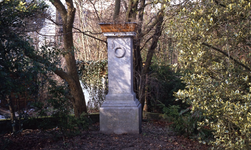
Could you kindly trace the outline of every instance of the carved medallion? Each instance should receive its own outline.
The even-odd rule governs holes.
[[[126,52],[124,48],[120,47],[118,47],[114,48],[113,52],[114,50],[114,54],[117,58],[121,58],[124,57],[124,56]]]

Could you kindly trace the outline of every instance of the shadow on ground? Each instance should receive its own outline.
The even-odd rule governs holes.
[[[175,133],[169,130],[167,122],[159,121],[152,121],[148,122],[142,122],[142,134],[129,134],[117,135],[113,134],[109,135],[100,133],[99,130],[99,124],[97,123],[92,125],[88,130],[84,131],[80,134],[63,140],[62,136],[57,136],[60,134],[55,134],[56,131],[48,130],[43,131],[39,130],[25,130],[20,134],[15,137],[14,136],[6,135],[1,139],[0,147],[9,146],[4,149],[15,150],[36,150],[40,149],[47,150],[60,150],[64,149],[71,150],[128,150],[190,150],[205,150],[210,148],[209,146],[201,144],[195,140],[188,139],[184,137],[176,135]]]

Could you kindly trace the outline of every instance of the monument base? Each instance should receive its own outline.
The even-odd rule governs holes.
[[[141,114],[142,116],[141,109],[141,105],[137,100],[134,106],[122,106],[124,105],[118,106],[119,105],[115,103],[109,103],[109,107],[105,104],[101,107],[100,108],[100,132],[107,134],[137,134],[141,133]],[[114,106],[111,105],[114,104]]]

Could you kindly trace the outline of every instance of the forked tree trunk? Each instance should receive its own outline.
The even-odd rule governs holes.
[[[128,9],[126,15],[126,21],[129,21],[136,20],[136,15],[138,14],[139,21],[138,24],[138,28],[136,38],[135,37],[133,44],[134,42],[134,89],[137,97],[142,105],[142,110],[144,107],[145,102],[146,86],[146,75],[148,74],[152,59],[154,53],[160,36],[161,36],[163,20],[164,16],[164,8],[162,4],[162,9],[159,11],[157,16],[155,20],[150,26],[149,28],[155,28],[154,34],[152,39],[151,44],[147,51],[147,58],[143,67],[143,64],[141,54],[141,45],[142,39],[150,30],[148,32],[144,31],[142,31],[143,20],[144,16],[144,9],[146,1],[144,0],[139,0],[141,1],[135,0],[130,0],[128,4]],[[141,7],[142,8],[138,8],[138,3]]]
[[[67,10],[60,0],[51,0],[51,2],[56,8],[59,12],[62,18],[63,22],[63,32],[64,52],[64,57],[66,61],[66,65],[67,71],[66,73],[61,70],[56,70],[55,73],[61,77],[61,78],[66,80],[69,85],[70,90],[71,94],[74,98],[73,103],[75,117],[80,117],[80,116],[83,112],[87,112],[87,106],[86,108],[85,98],[82,89],[80,85],[78,73],[76,65],[76,62],[74,54],[73,34],[72,31],[75,14],[75,9],[73,5],[73,1],[71,0],[66,0]]]
[[[141,73],[143,83],[140,84],[140,92],[142,96],[141,96],[139,101],[141,102],[143,108],[144,106],[144,96],[146,92],[146,77],[149,72],[149,70],[153,56],[154,53],[158,43],[159,38],[161,35],[162,31],[162,27],[164,15],[164,12],[162,11],[160,12],[159,13],[157,18],[158,20],[158,22],[155,28],[155,32],[153,36],[152,42],[150,48],[148,50],[146,61]]]

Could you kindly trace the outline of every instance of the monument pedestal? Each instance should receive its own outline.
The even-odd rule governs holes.
[[[141,131],[141,118],[142,114],[140,102],[136,99],[135,94],[133,90],[133,54],[132,56],[133,36],[137,35],[133,32],[106,32],[103,34],[107,37],[108,47],[108,94],[107,94],[104,102],[100,108],[100,131],[103,133],[114,134],[129,134],[127,133],[139,134]]]
[[[100,130],[102,133],[113,134],[125,134],[129,133],[138,134],[141,132],[141,105],[138,101],[138,103],[125,104],[127,103],[105,103],[104,101],[104,103],[100,109]]]

